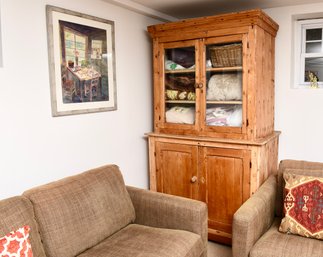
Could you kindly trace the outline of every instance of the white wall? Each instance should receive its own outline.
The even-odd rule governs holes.
[[[152,86],[151,43],[146,31],[146,26],[160,22],[159,21],[99,0],[0,0],[4,68],[0,68],[0,120],[0,199],[19,194],[28,188],[83,171],[91,168],[109,163],[119,164],[127,184],[145,188],[148,186],[148,161],[147,144],[143,134],[152,130]],[[60,117],[51,117],[45,7],[46,3],[52,5],[115,21],[117,97],[118,111]],[[280,26],[276,41],[276,130],[281,130],[279,159],[290,158],[323,161],[322,147],[323,143],[323,90],[292,89],[290,73],[292,68],[291,51],[292,39],[292,15],[316,12],[323,12],[323,3],[309,5],[267,9],[265,10]]]
[[[1,0],[1,19],[4,68],[0,68],[0,173],[0,199],[19,194],[28,188],[99,166],[110,163],[119,164],[127,184],[145,188],[148,186],[148,162],[147,143],[143,133],[152,131],[152,85],[151,42],[146,31],[146,27],[159,21],[98,0]],[[79,12],[115,21],[116,63],[117,95],[118,111],[57,117],[51,116],[45,4],[57,6]]]
[[[271,16],[280,26],[276,40],[276,56],[275,77],[276,87],[275,92],[276,96],[275,101],[275,129],[282,131],[280,139],[279,154],[279,159],[300,159],[323,162],[323,89],[293,89],[291,74],[293,67],[292,54],[293,34],[292,15],[305,14],[323,12],[323,3],[317,4],[303,5],[280,8],[265,9],[265,12]]]

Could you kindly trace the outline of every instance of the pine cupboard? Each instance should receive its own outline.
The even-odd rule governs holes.
[[[209,239],[229,244],[231,240],[232,218],[234,213],[257,189],[270,174],[276,172],[278,162],[277,157],[279,132],[274,132],[274,59],[275,37],[279,26],[260,9],[243,12],[177,21],[148,27],[148,31],[153,40],[154,92],[154,132],[148,133],[150,172],[150,190],[201,200],[208,204],[209,214]]]

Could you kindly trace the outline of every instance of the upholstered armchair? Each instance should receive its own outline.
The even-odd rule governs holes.
[[[285,185],[285,181],[282,175],[288,172],[292,174],[319,177],[323,177],[323,163],[289,160],[285,160],[280,162],[277,176],[270,176],[254,195],[243,204],[234,215],[233,222],[233,241],[232,243],[233,257],[298,257],[323,257],[323,241],[289,233],[283,233],[278,230],[281,223],[283,215],[283,194]],[[319,222],[323,222],[321,218]]]

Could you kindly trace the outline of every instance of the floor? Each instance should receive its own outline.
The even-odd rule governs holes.
[[[224,245],[209,241],[208,244],[208,257],[232,257],[231,248],[231,247]]]

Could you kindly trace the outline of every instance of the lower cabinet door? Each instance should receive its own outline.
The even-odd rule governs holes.
[[[232,225],[233,215],[243,202],[249,198],[250,168],[250,151],[237,149],[229,149],[205,147],[200,147],[200,159],[202,175],[205,179],[206,183],[200,185],[202,200],[206,202],[208,206],[209,239],[229,244],[231,243]]]
[[[198,199],[198,169],[197,165],[198,151],[198,146],[187,145],[172,143],[156,142],[156,168],[157,190],[159,192],[190,198],[194,199]]]
[[[155,147],[156,181],[157,191],[165,193],[189,198],[203,201],[207,203],[208,207],[208,217],[209,239],[227,244],[231,244],[232,225],[233,215],[242,204],[245,201],[250,197],[250,167],[251,155],[249,150],[241,149],[222,148],[163,142],[157,141]]]

